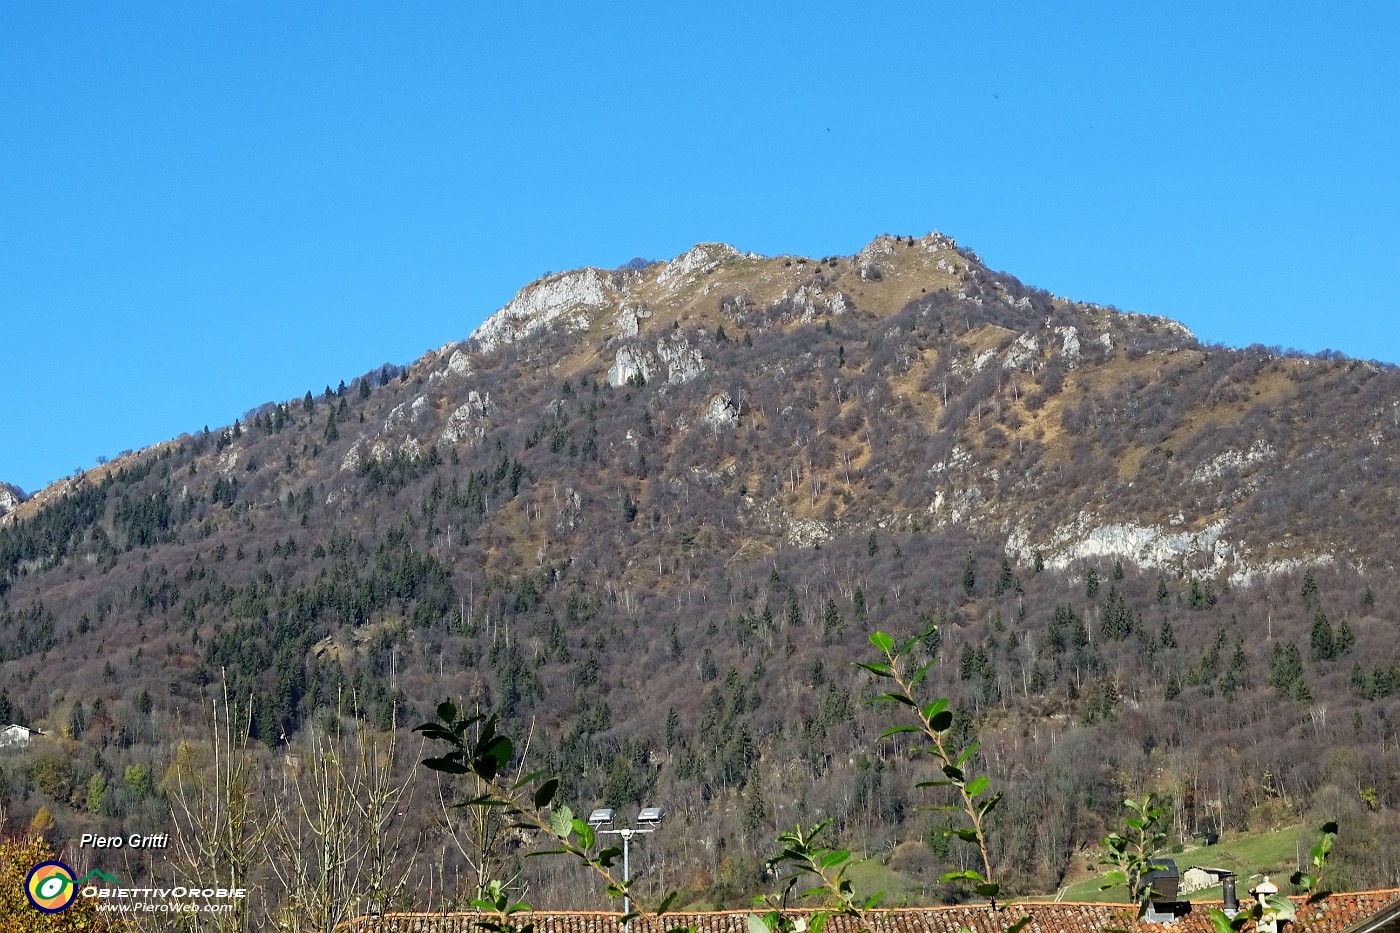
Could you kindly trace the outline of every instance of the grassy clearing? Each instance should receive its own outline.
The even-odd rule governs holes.
[[[1231,869],[1240,877],[1238,885],[1241,894],[1256,882],[1258,876],[1267,874],[1276,879],[1285,879],[1296,869],[1299,852],[1306,858],[1317,834],[1313,828],[1299,825],[1267,833],[1243,836],[1224,841],[1212,846],[1188,846],[1181,852],[1166,851],[1163,855],[1173,859],[1181,870],[1194,866]],[[1092,876],[1081,879],[1067,886],[1061,899],[1067,901],[1109,902],[1126,900],[1122,888],[1101,892],[1099,876]],[[1189,898],[1196,900],[1221,899],[1221,888],[1217,886],[1192,893]]]

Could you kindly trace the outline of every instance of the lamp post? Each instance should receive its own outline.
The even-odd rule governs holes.
[[[631,913],[630,885],[630,841],[633,836],[653,832],[658,827],[665,815],[665,807],[644,807],[639,811],[636,821],[638,825],[613,829],[606,828],[616,819],[616,810],[611,808],[600,808],[592,811],[587,821],[598,834],[613,834],[621,836],[623,844],[623,866],[624,918]],[[630,919],[624,922],[624,931],[630,930]]]

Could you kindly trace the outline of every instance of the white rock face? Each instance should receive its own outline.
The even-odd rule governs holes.
[[[489,415],[493,406],[488,392],[484,395],[475,390],[470,390],[467,402],[458,408],[449,416],[447,425],[441,436],[443,444],[454,445],[468,438],[478,443],[484,436]]]
[[[787,542],[790,546],[803,547],[810,547],[830,539],[833,533],[831,528],[826,523],[813,519],[807,519],[795,518],[790,521],[787,531]]]
[[[564,494],[556,503],[555,526],[558,531],[571,531],[580,524],[582,516],[582,502],[581,495],[571,487],[566,487]]]
[[[1209,460],[1194,472],[1192,481],[1199,484],[1211,483],[1227,475],[1238,475],[1252,465],[1272,459],[1276,452],[1272,446],[1261,440],[1252,445],[1247,451],[1227,450]]]
[[[597,269],[588,268],[581,270],[553,275],[530,285],[520,291],[509,304],[489,317],[472,335],[482,351],[488,352],[499,346],[516,341],[551,326],[577,331],[589,327],[589,312],[606,306],[618,299],[620,293],[607,277]]]
[[[1257,565],[1244,565],[1236,569],[1229,578],[1231,586],[1246,586],[1258,579],[1266,579],[1272,575],[1291,573],[1309,567],[1319,567],[1334,563],[1335,558],[1325,554],[1296,559],[1285,559],[1267,562]]]
[[[617,387],[639,379],[646,382],[652,381],[653,375],[665,368],[667,382],[674,384],[687,382],[705,371],[705,361],[699,349],[691,345],[685,335],[675,331],[669,337],[657,341],[655,353],[636,346],[623,346],[616,351],[614,365],[609,369],[608,380],[610,385]]]
[[[622,308],[619,313],[617,320],[618,328],[624,337],[634,337],[638,335],[641,321],[651,316],[651,312],[643,306],[633,306],[629,305]]]
[[[1073,365],[1080,361],[1081,349],[1077,328],[1072,326],[1054,328],[1055,333],[1062,338],[1061,354]]]
[[[614,364],[609,370],[608,379],[610,386],[617,387],[639,379],[643,381],[650,381],[652,372],[658,367],[655,357],[647,351],[634,347],[622,347],[617,350]]]
[[[1230,585],[1248,585],[1253,580],[1310,566],[1326,565],[1334,560],[1329,554],[1254,564],[1247,561],[1244,547],[1225,541],[1222,536],[1228,522],[1223,518],[1194,531],[1173,531],[1154,525],[1143,525],[1129,522],[1095,525],[1089,516],[1081,514],[1074,522],[1053,532],[1047,540],[1033,544],[1025,530],[1018,526],[1007,536],[1006,553],[1014,558],[1028,563],[1039,550],[1046,566],[1055,569],[1065,569],[1078,560],[1120,558],[1146,568],[1173,570],[1181,568],[1188,559],[1210,576],[1229,570]]]
[[[845,294],[839,291],[828,296],[818,285],[803,285],[798,287],[794,294],[789,295],[786,290],[776,299],[775,305],[790,300],[798,313],[797,320],[801,323],[811,323],[818,315],[827,311],[836,315],[843,314],[853,306]]]
[[[450,375],[463,376],[468,376],[472,374],[472,369],[469,355],[459,348],[454,350],[447,364],[447,371]]]
[[[701,275],[716,270],[725,260],[741,258],[745,255],[730,245],[720,243],[701,243],[665,265],[657,279],[657,284],[670,291],[680,287]]]
[[[358,470],[363,458],[362,440],[358,440],[351,447],[343,458],[340,468],[342,472],[354,472]]]
[[[702,373],[705,369],[703,357],[699,350],[691,346],[685,336],[679,332],[674,332],[669,339],[664,339],[657,342],[657,355],[668,369],[668,383],[679,384],[689,381]]]
[[[407,423],[417,423],[422,421],[427,412],[431,410],[431,403],[425,396],[419,396],[408,402],[401,403],[391,410],[385,421],[384,426],[384,431],[392,431]]]
[[[19,488],[6,483],[0,483],[0,516],[6,515],[13,511],[24,501],[24,496]]]
[[[1019,336],[1008,350],[1002,367],[1009,369],[1019,369],[1038,357],[1040,348],[1038,339],[1032,334],[1026,333]]]
[[[713,396],[700,417],[701,422],[713,428],[721,428],[735,424],[738,419],[738,408],[733,401],[730,395],[726,393],[720,393]]]

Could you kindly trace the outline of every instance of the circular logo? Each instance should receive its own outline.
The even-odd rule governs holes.
[[[66,909],[75,900],[77,892],[73,871],[66,864],[56,861],[48,861],[38,864],[31,870],[26,879],[25,892],[29,901],[37,910],[47,913],[55,913]]]

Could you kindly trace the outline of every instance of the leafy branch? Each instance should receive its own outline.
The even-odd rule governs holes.
[[[943,874],[943,882],[969,881],[978,895],[986,898],[993,909],[998,909],[997,900],[1002,888],[995,879],[986,828],[988,817],[1001,801],[1003,793],[988,794],[990,777],[969,775],[967,765],[979,748],[977,741],[957,749],[952,731],[954,716],[945,697],[922,703],[916,694],[936,660],[931,659],[909,674],[906,657],[913,648],[935,633],[936,628],[931,628],[897,645],[889,634],[877,631],[869,636],[870,643],[883,654],[883,660],[857,665],[881,679],[892,682],[893,688],[875,697],[873,702],[887,702],[913,709],[916,722],[894,726],[882,732],[881,739],[909,732],[922,736],[928,744],[915,746],[914,751],[928,754],[941,764],[943,779],[918,783],[919,788],[951,787],[956,791],[958,803],[922,809],[965,813],[970,826],[944,832],[976,847],[982,863],[982,871],[970,869]],[[1007,928],[1007,933],[1018,933],[1033,919],[1027,913]]]
[[[825,820],[806,832],[799,823],[794,831],[781,834],[777,839],[783,850],[767,862],[768,867],[776,871],[785,865],[794,869],[779,895],[768,895],[755,899],[755,906],[768,908],[761,914],[751,915],[748,922],[751,933],[820,933],[829,917],[838,915],[852,917],[864,928],[864,911],[875,908],[884,895],[880,892],[862,902],[857,901],[851,881],[844,876],[852,855],[849,850],[830,848],[818,842],[818,837],[830,826],[831,820]],[[793,917],[785,912],[789,898],[802,879],[808,876],[816,876],[812,886],[796,894],[801,899],[822,897],[826,906],[807,917]]]
[[[1106,851],[1099,859],[1099,864],[1112,867],[1105,875],[1101,890],[1122,886],[1128,888],[1131,901],[1139,905],[1139,916],[1145,914],[1149,897],[1152,893],[1151,886],[1146,880],[1155,865],[1155,856],[1168,837],[1162,826],[1168,812],[1166,807],[1154,803],[1152,794],[1148,793],[1140,803],[1130,799],[1124,800],[1124,806],[1133,814],[1124,820],[1125,832],[1112,832],[1101,842]]]
[[[511,738],[497,731],[497,716],[463,715],[450,700],[437,706],[438,721],[421,724],[412,730],[447,747],[445,754],[422,760],[422,766],[450,775],[474,775],[480,783],[481,794],[454,806],[498,808],[505,817],[514,821],[508,828],[544,832],[554,847],[533,853],[529,856],[566,855],[575,857],[602,880],[610,897],[631,896],[633,904],[642,905],[622,918],[624,922],[644,913],[663,916],[677,895],[674,891],[654,906],[643,905],[629,892],[631,882],[617,877],[612,870],[622,857],[622,849],[614,846],[594,851],[597,840],[594,828],[564,805],[554,803],[560,786],[559,779],[539,770],[512,780],[505,772],[516,751]],[[532,933],[533,924],[516,927],[513,915],[533,909],[527,903],[512,903],[502,883],[492,881],[472,904],[496,918],[478,925],[495,933]]]

